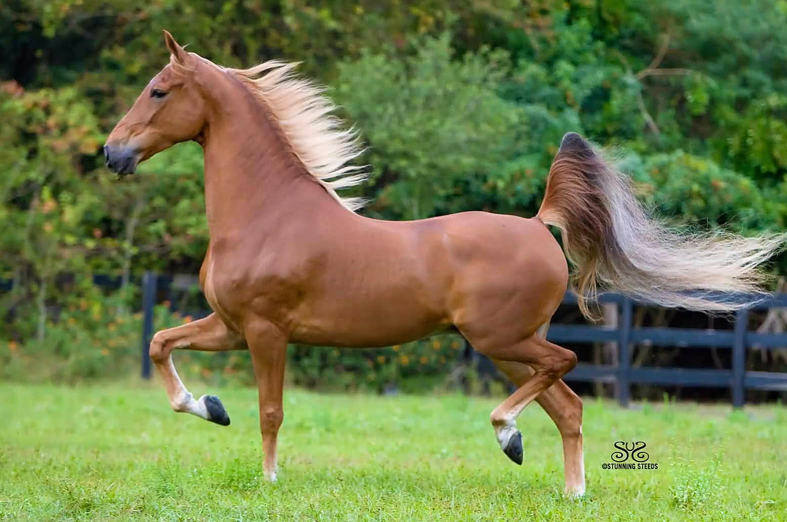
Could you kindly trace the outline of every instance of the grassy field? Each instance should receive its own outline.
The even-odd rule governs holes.
[[[727,407],[664,404],[639,405],[626,412],[607,402],[586,401],[584,426],[588,493],[581,501],[562,497],[562,460],[559,436],[547,416],[537,406],[527,409],[518,422],[525,440],[525,463],[521,468],[508,461],[498,447],[487,418],[496,400],[459,397],[387,397],[319,395],[290,389],[285,398],[285,422],[281,433],[279,483],[272,485],[261,481],[261,454],[254,389],[217,390],[233,419],[228,429],[170,411],[164,392],[154,386],[61,388],[0,385],[0,518],[11,520],[389,520],[563,520],[568,521],[787,520],[787,407],[753,407],[734,413]],[[603,470],[617,440],[643,440],[658,470]]]

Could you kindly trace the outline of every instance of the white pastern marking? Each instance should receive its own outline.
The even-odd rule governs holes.
[[[176,412],[184,412],[193,414],[203,419],[208,420],[208,411],[205,402],[206,395],[204,395],[198,400],[194,399],[192,394],[183,388],[178,398],[174,402],[172,406]]]
[[[208,412],[207,407],[205,403],[206,395],[202,395],[197,401],[192,401],[189,408],[188,412],[206,420],[208,420]]]
[[[586,491],[585,477],[584,466],[584,449],[580,453],[579,469],[580,477],[581,482],[578,485],[567,488],[566,495],[572,498],[579,498],[583,497]]]
[[[499,427],[495,427],[496,435],[501,448],[505,450],[509,442],[513,436],[515,436],[518,431],[514,421],[510,420],[504,424]]]

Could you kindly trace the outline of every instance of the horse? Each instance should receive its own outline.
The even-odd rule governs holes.
[[[629,179],[615,170],[598,149],[576,133],[566,134],[550,168],[542,206],[533,219],[474,211],[401,223],[359,216],[360,200],[340,197],[337,191],[363,182],[365,169],[352,163],[363,152],[358,139],[334,114],[334,106],[318,86],[294,73],[295,64],[273,60],[248,69],[225,68],[182,48],[168,31],[163,34],[171,60],[148,84],[108,137],[104,150],[106,165],[120,177],[133,173],[139,163],[177,143],[193,140],[204,150],[205,201],[210,243],[200,272],[200,285],[213,311],[207,318],[155,333],[148,352],[163,382],[172,408],[221,425],[229,425],[230,418],[217,396],[193,397],[179,377],[171,356],[176,348],[209,351],[249,350],[257,383],[264,478],[276,481],[277,438],[283,419],[282,401],[287,343],[354,348],[387,346],[413,341],[441,331],[458,332],[511,379],[518,389],[491,412],[491,423],[500,448],[513,462],[523,463],[522,436],[515,419],[533,400],[539,403],[554,422],[563,440],[565,493],[577,497],[585,493],[581,399],[561,380],[577,363],[576,353],[546,340],[545,331],[571,280],[584,315],[593,318],[592,303],[598,288],[613,289],[660,305],[705,311],[731,311],[747,304],[714,299],[714,292],[759,292],[765,277],[757,267],[781,248],[785,236],[770,234],[747,238],[726,234],[690,235],[666,226],[649,214],[636,199]],[[560,229],[562,247],[549,227]]]

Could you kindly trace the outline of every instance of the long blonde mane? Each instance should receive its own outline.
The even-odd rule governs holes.
[[[363,198],[343,198],[338,195],[337,190],[357,185],[366,179],[365,167],[348,165],[364,151],[358,143],[357,134],[351,129],[346,129],[343,122],[331,113],[337,108],[324,94],[324,89],[308,80],[296,76],[293,71],[298,64],[272,60],[248,69],[225,69],[237,76],[270,111],[275,121],[280,127],[295,156],[299,159],[309,173],[340,203],[349,210],[354,212],[364,204]]]

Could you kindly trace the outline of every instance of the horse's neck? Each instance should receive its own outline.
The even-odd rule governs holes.
[[[308,174],[289,149],[283,138],[257,103],[246,106],[224,107],[211,123],[203,146],[205,153],[205,196],[209,230],[211,240],[247,238],[251,235],[260,238],[274,234],[282,219],[312,219],[334,215],[341,220],[343,214],[351,215],[337,203],[327,191]]]

